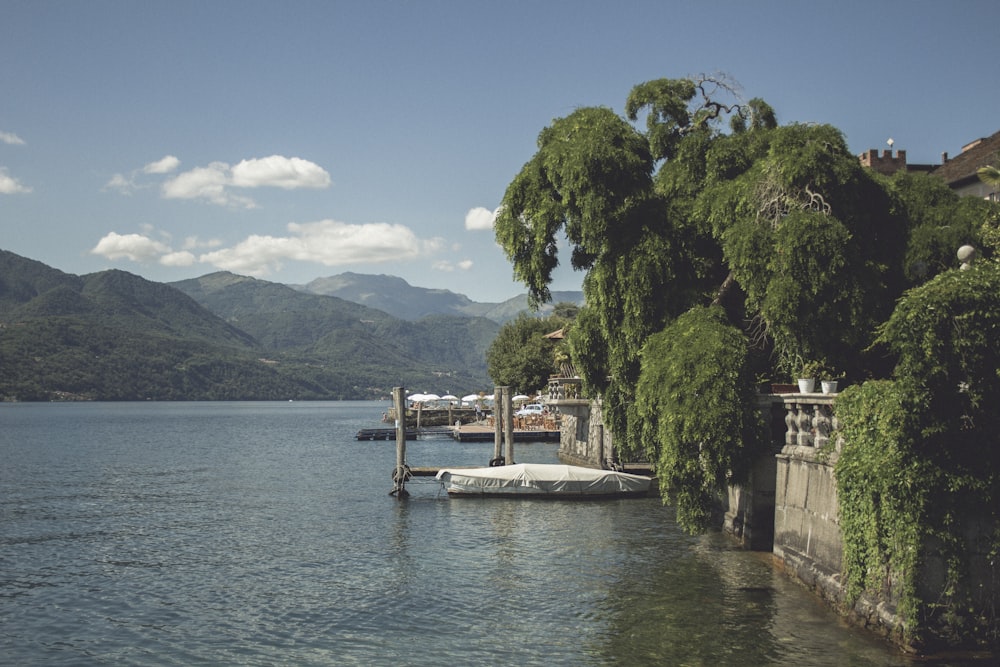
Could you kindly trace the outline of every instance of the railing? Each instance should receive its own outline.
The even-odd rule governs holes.
[[[586,400],[582,390],[582,380],[579,378],[555,377],[550,377],[548,384],[548,391],[547,400],[551,402],[570,400]]]
[[[821,448],[829,444],[830,434],[838,428],[837,418],[832,409],[836,394],[790,394],[782,396],[786,412],[785,419],[785,445]]]

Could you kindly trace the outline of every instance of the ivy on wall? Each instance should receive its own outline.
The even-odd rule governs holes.
[[[851,604],[865,592],[896,602],[908,642],[941,640],[952,645],[964,637],[975,636],[995,644],[1000,637],[995,601],[983,600],[981,583],[970,578],[971,552],[967,537],[976,524],[992,526],[992,576],[1000,576],[996,555],[1000,548],[1000,375],[1000,264],[988,261],[967,270],[952,270],[905,294],[878,337],[898,358],[893,381],[872,381],[841,393],[837,407],[845,447],[836,467],[841,526],[844,539],[844,575]],[[939,600],[921,600],[917,589],[926,564],[919,559],[933,546],[945,567],[943,592]],[[926,637],[915,636],[915,627],[927,631]]]
[[[840,525],[844,544],[843,567],[847,598],[852,605],[864,592],[895,603],[899,615],[909,629],[917,626],[919,608],[916,586],[923,525],[930,488],[924,481],[929,472],[913,451],[917,436],[915,397],[895,381],[871,381],[847,389],[837,397],[837,413],[845,445],[836,465]]]

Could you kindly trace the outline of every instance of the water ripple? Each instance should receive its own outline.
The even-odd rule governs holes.
[[[379,420],[384,403],[270,404],[0,405],[5,428],[0,431],[0,489],[0,663],[32,665],[432,665],[449,664],[588,665],[702,664],[904,665],[893,652],[838,624],[813,598],[777,575],[763,560],[734,549],[720,536],[692,539],[677,528],[672,512],[654,499],[586,502],[448,499],[435,484],[413,484],[405,502],[387,496],[395,452],[391,443],[358,443],[352,433]],[[426,441],[407,447],[411,465],[479,464],[491,446]],[[523,446],[518,460],[554,460],[554,444]]]

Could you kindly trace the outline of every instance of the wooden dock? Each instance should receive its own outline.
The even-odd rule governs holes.
[[[504,418],[501,422],[504,437],[498,439],[495,425],[491,419],[464,424],[458,419],[455,424],[444,427],[415,428],[397,421],[396,428],[362,429],[357,434],[357,440],[393,440],[396,444],[396,464],[392,473],[393,489],[389,493],[399,499],[406,498],[409,494],[405,488],[406,480],[415,477],[435,477],[445,466],[429,466],[411,467],[406,462],[406,442],[424,437],[449,437],[461,442],[492,442],[496,445],[486,463],[490,466],[503,465],[504,461],[515,462],[514,442],[529,442],[560,441],[561,435],[556,417],[548,414],[542,421],[527,416],[513,419],[510,392],[510,387],[497,387],[494,394],[497,398],[497,405],[502,407]],[[397,414],[402,414],[405,396],[404,387],[393,387],[393,402]],[[625,465],[626,472],[639,472],[637,465]],[[454,466],[455,468],[486,467],[487,466]]]
[[[406,439],[411,441],[423,438],[436,438],[449,437],[461,442],[493,442],[495,438],[494,428],[484,424],[475,423],[458,426],[447,426],[412,428],[406,429]],[[560,438],[560,430],[523,429],[514,431],[514,442],[558,442]],[[370,428],[357,431],[356,439],[360,441],[384,441],[395,440],[397,431],[393,428]]]
[[[427,427],[419,429],[413,428],[408,428],[405,434],[407,440],[415,440],[421,437],[452,437],[453,433],[454,427]],[[357,431],[356,439],[360,441],[364,440],[369,441],[387,441],[396,439],[396,430],[393,428],[368,428]]]

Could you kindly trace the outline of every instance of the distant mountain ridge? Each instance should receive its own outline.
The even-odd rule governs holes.
[[[481,384],[487,384],[485,354],[500,326],[487,318],[451,316],[429,316],[417,321],[406,321],[384,312],[332,296],[318,295],[295,290],[288,286],[223,272],[171,284],[220,317],[250,334],[266,349],[307,357],[339,359],[372,374],[409,364],[420,364],[437,369],[437,373],[444,374],[441,369],[461,370],[460,375],[478,378]],[[468,380],[455,379],[458,384],[466,385]]]
[[[453,315],[469,317],[484,317],[501,324],[529,310],[527,294],[523,294],[499,303],[474,302],[466,296],[449,290],[414,287],[402,278],[383,274],[376,275],[346,272],[332,276],[318,278],[304,285],[290,285],[295,289],[308,293],[332,296],[380,310],[399,318],[409,320],[418,320],[429,315]],[[552,293],[553,303],[566,302],[583,305],[584,298],[582,291],[557,291]],[[538,311],[543,316],[551,310],[552,304],[547,304]]]
[[[153,282],[117,269],[77,277],[0,249],[0,400],[254,400],[387,398],[393,385],[465,394],[490,387],[484,356],[500,325],[479,317],[430,316],[413,323],[336,297],[308,294],[278,284],[222,272],[171,285]]]
[[[170,284],[156,283],[125,271],[111,270],[76,276],[0,249],[0,400],[254,400],[386,398],[394,385],[460,395],[490,388],[485,356],[502,323],[527,310],[526,294],[499,304],[479,304],[449,291],[413,287],[400,278],[347,273],[312,282],[312,289],[333,292],[325,294],[221,271]],[[579,292],[556,292],[555,301],[582,301]]]

